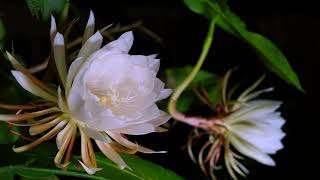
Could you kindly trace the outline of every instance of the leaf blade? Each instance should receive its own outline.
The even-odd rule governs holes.
[[[202,15],[210,19],[216,18],[217,22],[216,22],[219,27],[249,44],[252,48],[256,50],[260,59],[265,66],[272,72],[288,83],[292,85],[302,92],[304,91],[301,85],[300,81],[298,77],[292,68],[290,64],[284,55],[274,43],[265,37],[257,33],[247,30],[246,26],[239,16],[232,12],[224,1],[214,0],[184,0],[184,3],[194,12]]]

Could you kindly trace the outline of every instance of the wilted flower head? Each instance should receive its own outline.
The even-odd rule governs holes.
[[[128,53],[133,43],[133,32],[126,32],[116,40],[109,43],[101,48],[103,38],[98,30],[94,35],[94,17],[91,11],[90,16],[82,40],[83,44],[76,59],[72,62],[67,72],[64,36],[57,32],[55,20],[52,16],[50,34],[53,50],[53,55],[62,84],[63,85],[55,88],[44,83],[37,79],[15,59],[13,55],[7,53],[9,59],[16,70],[12,71],[13,75],[23,88],[43,99],[24,105],[14,105],[0,104],[0,107],[19,111],[16,115],[2,114],[0,118],[14,125],[31,126],[29,130],[31,136],[43,133],[48,130],[42,137],[25,146],[13,148],[15,152],[22,152],[30,149],[44,141],[48,140],[57,134],[56,142],[59,150],[54,160],[55,164],[59,167],[67,167],[78,129],[81,135],[81,148],[82,160],[81,164],[90,175],[98,170],[90,138],[94,139],[100,150],[109,158],[123,168],[128,167],[115,151],[131,153],[139,152],[152,153],[155,152],[131,142],[125,138],[123,134],[138,135],[165,130],[159,126],[165,123],[170,119],[169,115],[159,109],[154,102],[169,97],[171,89],[164,89],[164,83],[156,77],[160,63],[156,56],[130,55]],[[37,120],[31,124],[29,120]],[[26,121],[24,124],[16,122]]]
[[[222,150],[224,157],[225,165],[229,173],[233,179],[237,179],[234,171],[243,176],[249,172],[246,168],[240,161],[243,157],[240,154],[244,155],[266,165],[273,166],[276,164],[270,156],[270,154],[274,154],[283,147],[281,140],[286,134],[281,129],[285,121],[276,110],[280,107],[281,103],[280,101],[257,99],[253,99],[264,92],[272,91],[272,88],[265,89],[253,92],[263,78],[260,79],[250,87],[245,90],[236,100],[228,100],[226,94],[226,87],[231,71],[229,71],[224,79],[222,96],[222,111],[215,117],[208,120],[212,122],[212,124],[209,131],[201,132],[197,130],[192,133],[188,145],[190,157],[195,161],[192,148],[195,140],[205,135],[209,135],[209,139],[202,147],[199,152],[198,161],[202,170],[207,174],[206,164],[208,164],[211,177],[215,179],[213,172],[217,167],[217,164]],[[204,159],[203,157],[206,151],[207,153]]]

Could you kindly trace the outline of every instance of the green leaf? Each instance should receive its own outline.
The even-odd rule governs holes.
[[[26,2],[30,11],[31,11],[32,15],[43,21],[48,21],[51,15],[51,14],[56,15],[60,15],[64,10],[65,6],[67,6],[68,2],[67,0],[26,0]]]
[[[0,166],[0,179],[9,180],[14,180],[14,174],[12,172],[7,170],[6,168],[1,168]]]
[[[7,155],[6,157],[11,159],[4,163],[0,168],[0,179],[2,179],[1,172],[6,172],[6,174],[18,175],[29,178],[50,178],[54,175],[69,176],[87,179],[108,180],[116,179],[137,180],[160,180],[164,179],[169,180],[182,180],[182,178],[170,171],[161,167],[161,166],[145,160],[133,155],[121,154],[122,157],[125,161],[133,170],[125,169],[123,170],[119,169],[117,165],[100,153],[96,153],[96,158],[98,167],[103,169],[94,175],[90,175],[86,174],[78,162],[81,158],[80,156],[74,157],[71,163],[68,167],[68,171],[61,170],[51,166],[55,155],[56,149],[55,145],[50,143],[46,143],[39,146],[34,151],[14,155],[12,152],[5,152],[12,149],[0,146],[0,152]]]
[[[18,136],[14,135],[8,131],[13,130],[18,132],[21,130],[17,127],[13,127],[15,126],[10,127],[7,123],[3,122],[0,121],[0,144],[7,144],[16,142],[19,138]],[[0,112],[1,114],[1,110]]]
[[[251,47],[257,51],[258,55],[266,67],[271,71],[290,84],[294,86],[299,90],[304,91],[296,74],[289,63],[286,58],[276,45],[275,45],[268,39],[257,33],[252,32],[247,30],[245,23],[235,14],[230,10],[224,0],[184,0],[184,2],[190,9],[196,13],[200,14],[210,19],[215,18],[217,19],[217,25],[221,28],[233,35],[248,43]]]
[[[192,66],[184,66],[186,67],[176,68],[170,68],[166,69],[165,73],[167,78],[167,85],[171,88],[173,88],[177,86],[183,82],[183,80],[189,75],[193,68]],[[215,75],[209,72],[200,70],[197,74],[196,76],[187,88],[189,90],[195,87],[198,87],[205,86],[216,81],[216,79]]]
[[[187,112],[197,100],[197,98],[193,90],[195,88],[201,88],[207,91],[208,94],[211,102],[214,106],[218,101],[220,97],[220,93],[218,85],[218,77],[214,74],[210,72],[202,70],[200,70],[197,74],[196,76],[190,84],[182,94],[177,102],[177,109],[181,112]],[[183,82],[183,81],[188,75],[191,72],[193,68],[192,66],[184,66],[186,67],[174,68],[168,68],[165,72],[167,80],[166,84],[171,88],[175,88],[176,87]]]
[[[21,176],[20,180],[59,180],[59,178],[57,176],[53,175],[46,177],[27,177]]]

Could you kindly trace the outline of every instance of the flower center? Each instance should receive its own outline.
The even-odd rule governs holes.
[[[99,101],[99,104],[102,105],[107,106],[105,107],[110,107],[111,105],[111,98],[108,96],[100,96],[98,97]]]

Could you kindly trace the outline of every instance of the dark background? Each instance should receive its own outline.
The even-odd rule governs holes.
[[[305,95],[268,72],[265,85],[273,85],[276,89],[272,97],[282,100],[284,104],[281,109],[283,116],[287,121],[283,129],[287,134],[283,141],[285,147],[273,157],[277,163],[277,167],[269,167],[249,162],[249,179],[317,179],[315,175],[318,169],[319,151],[316,147],[319,141],[319,120],[318,110],[319,99],[317,95],[319,91],[319,72],[320,32],[320,16],[317,3],[309,1],[300,1],[296,2],[271,0],[249,1],[230,0],[229,4],[232,10],[236,13],[247,23],[248,29],[262,34],[271,39],[284,53],[297,73],[306,92]],[[174,66],[183,66],[187,64],[194,64],[199,54],[208,24],[207,20],[201,16],[193,13],[179,0],[165,1],[81,1],[70,1],[75,6],[71,8],[72,15],[80,15],[80,25],[77,33],[81,33],[86,21],[87,15],[90,9],[94,10],[98,27],[113,23],[127,24],[139,19],[144,20],[144,25],[159,35],[163,40],[162,46],[140,32],[134,32],[135,42],[131,54],[149,54],[159,52],[162,60],[161,70]],[[45,57],[50,47],[49,40],[49,24],[38,21],[31,16],[24,1],[12,0],[8,1],[0,0],[0,16],[4,21],[7,33],[7,46],[9,50],[13,40],[16,52],[25,58],[29,64],[35,64]],[[243,83],[247,85],[259,77],[265,70],[250,47],[217,28],[214,40],[214,44],[204,65],[204,69],[220,74],[233,67],[240,67],[236,73]],[[164,149],[170,151],[166,154],[160,155],[140,155],[144,158],[151,160],[165,167],[174,171],[187,179],[204,179],[198,167],[191,162],[186,151],[181,148],[186,142],[186,135],[191,128],[178,123],[170,132],[161,134],[153,134],[142,137],[136,137],[137,141],[146,146],[155,149]]]

